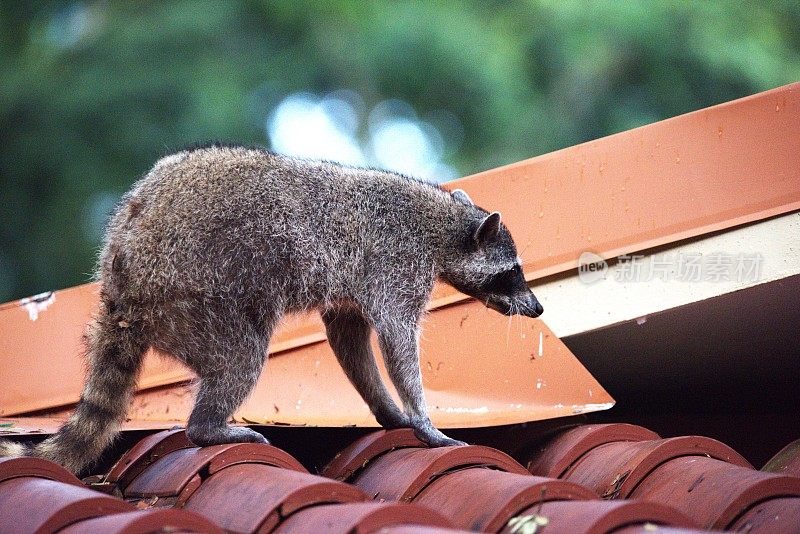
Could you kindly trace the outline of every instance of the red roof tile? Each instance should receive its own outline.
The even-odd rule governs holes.
[[[589,451],[600,445],[612,442],[628,441],[632,442],[659,439],[658,434],[640,426],[618,423],[620,424],[594,424],[577,426],[558,433],[548,441],[541,444],[526,455],[528,459],[526,464],[531,473],[539,476],[560,477],[568,468]]]
[[[800,439],[787,445],[771,458],[763,467],[762,471],[794,475],[795,476],[800,476]]]
[[[504,453],[488,447],[470,445],[461,447],[423,448],[404,448],[388,452],[370,461],[358,475],[351,482],[373,498],[384,500],[396,500],[409,502],[433,480],[449,472],[469,467],[480,466],[515,473],[528,473],[523,467]]]
[[[365,467],[367,463],[380,455],[392,450],[408,447],[426,447],[416,436],[411,429],[397,429],[389,431],[383,430],[370,433],[358,439],[339,453],[335,457],[322,471],[322,475],[339,480],[348,480],[357,471]]]
[[[380,534],[448,534],[465,533],[470,531],[459,530],[447,528],[403,524],[384,527],[380,530]]]
[[[202,514],[230,532],[270,532],[294,513],[318,505],[334,503],[349,503],[369,500],[365,494],[351,485],[310,474],[277,467],[255,464],[239,464],[222,470],[203,481],[201,487],[186,501],[185,508]]]
[[[758,504],[749,509],[737,520],[730,525],[730,530],[738,532],[746,532],[752,534],[775,532],[784,534],[800,532],[800,499],[792,497],[774,498]]]
[[[414,503],[421,504],[442,512],[452,519],[455,525],[466,530],[490,532],[498,531],[523,510],[540,505],[545,502],[556,500],[589,500],[597,497],[590,490],[576,484],[555,479],[505,472],[484,468],[469,468],[444,474],[431,482],[413,499]]]
[[[724,444],[706,438],[690,437],[662,439],[640,426],[611,424],[570,428],[544,440],[519,432],[535,446],[509,442],[509,449],[535,450],[531,463],[560,473],[562,479],[534,476],[501,451],[483,446],[424,449],[409,430],[378,431],[353,441],[323,471],[329,478],[310,474],[289,454],[270,445],[242,444],[196,448],[178,431],[166,431],[143,438],[123,455],[104,480],[120,498],[93,491],[54,463],[32,458],[0,460],[0,525],[11,525],[15,532],[51,532],[69,526],[69,532],[149,532],[155,526],[181,531],[280,532],[422,532],[444,532],[450,528],[509,532],[539,525],[549,534],[561,532],[691,532],[691,527],[743,529],[753,532],[792,532],[800,523],[800,478],[757,471]],[[629,474],[613,484],[612,475],[623,468]],[[620,500],[600,500],[598,492]],[[136,510],[128,500],[150,510]]]
[[[63,467],[52,462],[36,458],[28,457],[8,458],[0,457],[0,483],[6,480],[21,477],[33,477],[51,480],[82,487],[82,482],[71,473]]]
[[[631,493],[631,497],[656,501],[673,506],[695,520],[704,528],[727,529],[739,517],[760,502],[774,498],[788,496],[800,496],[800,478],[761,472],[750,468],[737,466],[717,459],[700,456],[685,456],[670,460],[652,471]]]
[[[578,483],[590,488],[603,498],[611,499],[626,498],[656,467],[673,458],[692,456],[699,456],[715,458],[740,466],[751,467],[749,463],[731,448],[713,439],[701,437],[678,437],[674,438],[636,442],[614,442],[601,445],[590,450],[572,465],[560,478]]]
[[[426,525],[436,527],[447,527],[451,524],[438,513],[428,508],[411,504],[391,503],[374,503],[367,503],[318,506],[305,509],[288,518],[275,532],[285,534],[303,532],[313,533],[322,532],[335,532],[359,534],[381,531],[385,527],[393,525]]]
[[[44,478],[22,476],[0,482],[0,527],[9,532],[31,533],[36,532],[55,532],[73,523],[90,518],[134,510],[133,506],[123,501],[80,486]]]
[[[93,534],[97,533],[110,534],[149,534],[158,532],[183,533],[223,534],[222,529],[200,515],[189,511],[176,509],[162,509],[160,510],[140,510],[103,516],[74,523],[59,532],[59,534]]]
[[[131,448],[119,459],[105,478],[107,482],[118,485],[122,490],[147,467],[160,458],[173,451],[187,448],[194,447],[187,437],[184,429],[167,430],[155,433],[142,439]]]
[[[614,531],[624,526],[637,525],[672,525],[692,528],[696,526],[692,520],[668,506],[644,501],[592,501],[588,502],[572,501],[552,501],[534,505],[517,513],[518,522],[507,524],[500,532],[512,534],[514,526],[526,521],[535,522],[537,518],[545,518],[546,526],[543,530],[546,534],[572,534],[578,532],[589,534],[601,534]]]
[[[270,465],[296,471],[307,472],[299,462],[285,452],[269,445],[248,443],[219,445],[202,448],[195,447],[173,451],[161,457],[135,478],[123,491],[126,498],[149,499],[156,497],[160,499],[177,499],[178,504],[184,503],[200,485],[203,479],[231,465],[242,463]]]
[[[657,525],[650,523],[643,525],[636,525],[624,527],[614,531],[614,534],[698,534],[711,532],[708,530],[702,529],[687,529],[675,527]]]

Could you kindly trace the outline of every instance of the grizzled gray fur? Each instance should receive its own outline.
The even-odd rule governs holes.
[[[424,399],[419,362],[420,321],[435,281],[440,279],[503,313],[538,316],[543,309],[525,283],[513,241],[498,215],[479,208],[461,191],[449,193],[439,187],[392,173],[289,158],[258,149],[213,145],[182,151],[161,159],[127,194],[109,224],[99,263],[101,302],[99,314],[86,335],[90,369],[78,408],[61,430],[28,453],[46,457],[78,472],[95,460],[110,443],[126,413],[145,351],[151,346],[176,357],[196,372],[201,382],[186,431],[196,445],[267,441],[252,429],[226,425],[232,414],[250,393],[264,365],[271,336],[284,313],[316,309],[322,314],[331,346],[347,375],[383,427],[411,427],[419,438],[432,446],[459,445],[432,426]],[[376,330],[385,364],[402,402],[402,410],[393,402],[379,375],[369,342],[370,330]],[[0,454],[25,452],[7,442],[0,444]]]

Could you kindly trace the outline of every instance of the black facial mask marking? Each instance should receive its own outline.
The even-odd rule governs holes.
[[[481,285],[480,290],[486,293],[498,295],[511,295],[519,292],[527,288],[527,287],[521,275],[521,269],[516,264],[513,268],[493,275],[485,282]]]

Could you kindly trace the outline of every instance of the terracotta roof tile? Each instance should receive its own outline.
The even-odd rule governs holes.
[[[380,530],[380,534],[448,534],[465,533],[470,531],[468,531],[445,528],[416,525],[411,525],[403,524],[384,527]]]
[[[86,519],[135,510],[132,505],[116,498],[105,495],[84,487],[44,478],[23,476],[6,480],[0,483],[0,527],[11,532],[31,533],[36,532],[55,532],[73,523]]]
[[[448,527],[451,523],[437,512],[428,508],[412,504],[398,503],[381,503],[371,502],[365,503],[317,506],[305,509],[288,518],[275,532],[279,533],[316,532],[335,532],[359,534],[381,531],[385,527],[395,525],[425,525],[435,527]]]
[[[539,445],[525,455],[527,459],[526,465],[532,474],[553,477],[559,477],[580,458],[589,451],[600,445],[613,442],[632,442],[659,439],[659,435],[641,426],[619,423],[614,424],[592,424],[578,426],[564,430],[556,434],[549,440]]]
[[[730,525],[730,530],[738,532],[744,532],[755,534],[771,532],[780,533],[796,533],[800,531],[800,499],[792,497],[774,498],[758,504],[749,509],[737,520]]]
[[[155,433],[142,439],[132,447],[119,459],[105,478],[107,482],[115,484],[124,489],[127,485],[147,467],[160,458],[173,451],[188,448],[195,446],[188,440],[184,429],[180,428]]]
[[[322,470],[322,475],[339,480],[349,480],[355,472],[364,468],[368,462],[389,451],[402,448],[411,447],[421,448],[425,446],[414,434],[411,429],[398,429],[389,431],[383,430],[369,433],[355,441],[336,455],[332,461]]]
[[[408,430],[376,431],[351,442],[322,471],[327,477],[311,474],[287,452],[269,445],[241,444],[198,448],[190,445],[179,429],[149,435],[127,450],[98,487],[119,495],[114,497],[89,489],[68,472],[51,462],[33,458],[0,460],[0,525],[11,526],[14,532],[53,532],[69,526],[68,532],[150,532],[154,526],[185,532],[373,532],[458,532],[452,529],[522,532],[540,523],[546,533],[651,532],[692,532],[692,528],[734,529],[752,532],[794,532],[800,523],[800,477],[757,471],[729,447],[704,437],[661,438],[640,426],[611,424],[575,426],[541,439],[520,431],[518,437],[530,443],[509,443],[509,449],[534,451],[530,465],[560,473],[561,479],[533,475],[505,453],[482,445],[428,450]],[[624,480],[612,483],[619,470],[630,471]],[[325,448],[324,441],[307,446]],[[617,500],[603,500],[598,493]]]
[[[515,473],[529,474],[522,466],[504,453],[488,447],[470,445],[462,447],[420,448],[404,448],[388,452],[368,462],[362,471],[352,480],[353,484],[375,499],[387,500],[412,501],[431,481],[450,472],[476,466],[485,467]]]
[[[523,510],[554,500],[587,500],[596,498],[593,492],[577,484],[555,479],[539,477],[528,474],[509,473],[485,468],[470,468],[448,473],[432,481],[413,499],[414,503],[421,504],[440,511],[450,517],[458,528],[475,531],[494,532],[499,530]]]
[[[202,514],[230,532],[270,532],[293,514],[301,510],[321,504],[359,502],[369,500],[365,494],[353,486],[326,478],[284,468],[255,464],[239,464],[222,470],[206,479],[185,504],[185,508]]]
[[[8,458],[0,457],[0,483],[7,480],[20,477],[33,477],[51,480],[82,487],[82,482],[62,466],[49,461],[37,458],[28,457]]]
[[[727,529],[739,517],[758,504],[770,499],[788,496],[800,496],[800,478],[761,472],[745,467],[737,466],[717,459],[700,456],[686,456],[672,459],[654,469],[631,493],[631,497],[656,501],[673,506],[695,520],[704,528]]]
[[[800,476],[800,439],[787,445],[776,454],[766,463],[762,469],[763,471]]]
[[[205,478],[229,466],[242,463],[270,465],[297,471],[306,472],[305,468],[296,460],[285,452],[269,445],[248,443],[219,445],[202,448],[197,447],[175,450],[161,457],[143,471],[122,491],[126,498],[149,500],[155,498],[162,499],[177,499],[178,504],[184,503],[200,485]]]
[[[183,533],[223,534],[222,529],[200,515],[189,511],[177,509],[162,509],[160,510],[140,510],[98,517],[74,523],[59,532],[59,534],[93,534],[97,533],[110,534],[149,534],[157,532]]]
[[[643,525],[639,524],[640,525],[627,526],[614,531],[614,534],[698,534],[712,532],[704,529],[688,529],[676,527],[658,525],[649,523]]]
[[[626,498],[656,467],[673,458],[693,456],[711,457],[749,468],[750,464],[730,447],[710,438],[690,436],[637,442],[614,442],[600,445],[589,451],[568,468],[561,478],[578,483],[590,488],[603,498],[611,499]]]
[[[548,534],[570,534],[578,532],[589,534],[601,534],[614,531],[624,526],[637,525],[671,525],[691,528],[696,526],[693,521],[671,507],[646,501],[592,501],[588,502],[572,501],[550,501],[532,506],[517,513],[518,521],[535,522],[537,518],[545,518],[546,524],[544,531]],[[508,523],[500,532],[512,534],[514,532],[513,527],[519,523]]]

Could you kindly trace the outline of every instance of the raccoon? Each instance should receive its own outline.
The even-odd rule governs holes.
[[[151,346],[182,361],[199,376],[199,387],[187,427],[188,438],[198,446],[235,442],[267,442],[263,435],[249,428],[228,426],[229,419],[253,388],[265,363],[270,338],[284,313],[319,310],[331,346],[344,371],[383,428],[411,427],[418,438],[431,446],[462,445],[434,428],[427,413],[419,364],[420,321],[437,278],[505,315],[539,316],[544,310],[526,284],[514,243],[499,214],[477,207],[463,191],[448,192],[437,186],[394,173],[285,157],[262,149],[214,144],[181,151],[163,158],[126,194],[109,222],[96,276],[101,282],[99,313],[85,334],[90,371],[74,414],[58,432],[30,450],[9,441],[0,442],[0,455],[32,454],[53,460],[78,473],[94,462],[113,439],[126,413],[146,350]],[[400,410],[381,380],[369,341],[371,329],[375,329],[386,368],[403,404]]]

